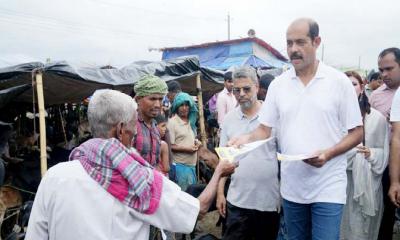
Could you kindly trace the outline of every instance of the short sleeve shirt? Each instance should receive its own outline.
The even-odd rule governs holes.
[[[252,209],[260,211],[277,211],[280,204],[280,199],[278,173],[278,165],[276,157],[276,149],[275,140],[264,149],[259,149],[243,155],[238,159],[239,165],[231,176],[231,181],[227,196],[227,201],[237,207],[248,209]],[[220,146],[226,146],[227,142],[232,138],[240,135],[249,133],[258,127],[259,123],[259,116],[258,114],[250,118],[243,114],[239,106],[226,115],[221,131],[221,135]]]
[[[332,147],[340,141],[346,135],[348,130],[362,125],[362,119],[356,93],[348,77],[331,67],[319,62],[318,69],[313,79],[305,86],[297,76],[293,68],[284,73],[272,82],[260,114],[260,123],[270,127],[279,127],[277,132],[279,144],[282,153],[291,155],[302,154],[309,154]],[[342,154],[330,160],[320,169],[307,164],[302,161],[282,162],[281,169],[281,194],[286,200],[306,204],[315,202],[346,203],[346,187],[347,183],[346,168],[347,164],[345,155]]]

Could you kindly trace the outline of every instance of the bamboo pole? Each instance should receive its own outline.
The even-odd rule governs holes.
[[[201,83],[201,79],[200,77],[201,73],[199,72],[196,77],[197,92],[198,106],[199,114],[200,132],[202,145],[205,147],[207,147],[207,137],[205,129],[205,124],[203,106],[203,100]]]
[[[45,116],[45,109],[44,104],[43,85],[42,74],[41,72],[37,72],[35,76],[38,101],[39,117],[40,141],[40,156],[41,176],[43,177],[47,170],[47,160],[46,141],[46,137]]]
[[[67,139],[66,134],[65,126],[62,114],[60,107],[58,109],[59,111],[60,119],[63,132],[64,139],[65,143],[66,146],[68,143]]]

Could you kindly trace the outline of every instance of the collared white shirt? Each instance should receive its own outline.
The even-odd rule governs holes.
[[[169,231],[189,233],[193,230],[199,211],[199,204],[198,200],[181,191],[179,187],[164,177],[161,201],[159,207],[153,215],[142,214],[128,207],[117,200],[86,173],[79,161],[72,161],[58,164],[48,171],[42,180],[35,198],[27,230],[26,240],[48,239],[53,240],[124,240],[128,239],[135,240],[145,240],[149,238],[149,226],[152,225]]]
[[[391,108],[390,117],[390,121],[393,122],[400,122],[400,87],[396,92],[393,99]]]
[[[311,154],[334,146],[346,135],[348,130],[362,125],[362,119],[356,93],[348,77],[335,69],[320,62],[314,78],[305,86],[297,76],[293,68],[284,73],[273,81],[270,86],[260,114],[260,123],[270,127],[275,127],[279,125],[278,134],[279,145],[283,154]],[[286,200],[306,204],[315,202],[346,203],[346,189],[347,181],[346,170],[347,164],[345,155],[343,154],[330,160],[321,168],[314,167],[301,161],[282,162],[281,169],[281,194]]]
[[[217,100],[217,105],[218,123],[220,127],[222,126],[224,119],[227,113],[234,109],[237,105],[237,101],[233,93],[229,92],[228,91],[225,87],[218,95]]]

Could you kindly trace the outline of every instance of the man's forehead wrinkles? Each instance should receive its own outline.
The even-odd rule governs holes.
[[[296,38],[292,38],[288,37],[287,40],[288,41],[303,41],[307,39],[307,38],[305,35],[304,37]]]

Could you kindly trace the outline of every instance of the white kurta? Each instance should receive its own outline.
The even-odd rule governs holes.
[[[341,239],[352,240],[376,240],[378,236],[380,224],[383,212],[383,203],[381,179],[384,170],[388,164],[389,146],[389,126],[384,116],[375,109],[371,109],[371,113],[365,116],[365,145],[370,148],[371,155],[367,160],[362,153],[356,153],[355,148],[347,153],[348,159],[347,175],[348,179],[347,194],[347,202],[344,209],[341,227]]]
[[[58,164],[50,169],[42,180],[35,198],[27,230],[26,240],[52,239],[57,240],[103,240],[132,239],[144,240],[149,238],[149,225],[170,231],[188,233],[193,230],[199,211],[199,204],[198,200],[181,191],[179,187],[164,177],[162,195],[159,207],[155,213],[151,215],[142,214],[128,207],[117,200],[89,176],[78,161],[72,161]]]

